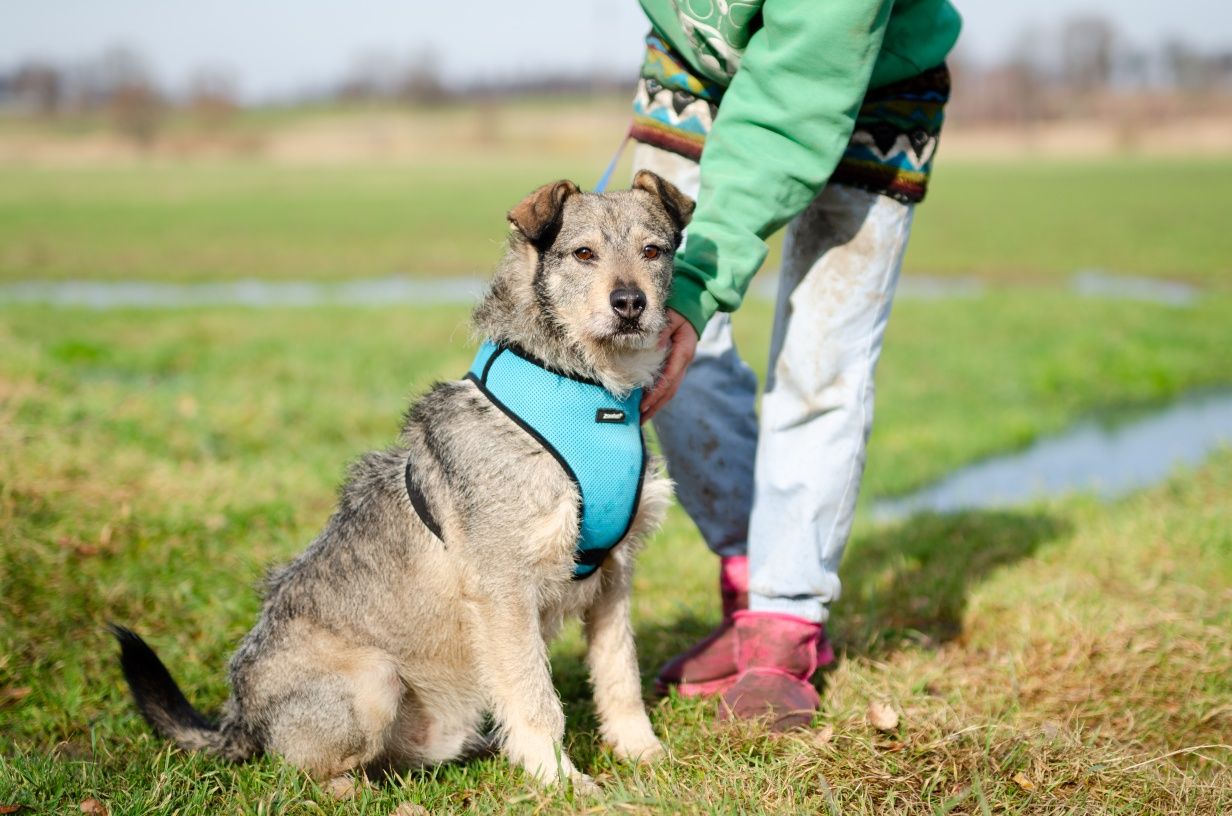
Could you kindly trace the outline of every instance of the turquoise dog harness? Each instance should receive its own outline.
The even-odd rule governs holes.
[[[620,400],[596,382],[556,372],[520,348],[484,342],[466,376],[491,402],[544,447],[553,456],[577,486],[581,496],[579,535],[575,556],[574,579],[583,579],[594,573],[629,530],[639,501],[645,468],[645,448],[640,426],[641,388]],[[429,528],[441,535],[408,473],[407,482],[413,504]]]

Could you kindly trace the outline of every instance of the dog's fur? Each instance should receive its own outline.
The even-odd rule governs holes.
[[[562,751],[564,716],[550,677],[546,645],[568,615],[581,614],[588,640],[587,656],[602,735],[620,757],[648,760],[662,751],[644,709],[629,616],[632,563],[639,544],[660,522],[672,492],[658,460],[651,461],[631,530],[593,577],[572,581],[580,499],[576,487],[553,457],[465,380],[439,384],[410,407],[398,446],[364,456],[352,468],[327,527],[305,552],[269,577],[262,615],[230,661],[232,696],[216,726],[190,706],[154,654],[135,634],[116,626],[126,676],[141,712],[155,729],[185,749],[206,750],[237,761],[268,750],[323,779],[370,768],[423,766],[464,756],[487,739],[479,732],[486,712],[493,716],[501,746],[509,759],[545,783],[567,776],[580,786],[590,784]],[[651,383],[665,354],[658,346],[674,258],[694,203],[655,174],[641,172],[630,190],[588,195],[566,180],[539,188],[510,212],[511,236],[504,259],[473,317],[476,332],[499,343],[516,343],[561,372],[594,378],[617,395]],[[432,535],[412,508],[403,479],[407,461],[443,531],[443,542]],[[616,313],[608,296],[620,287],[636,287],[646,294],[646,309],[634,320]],[[581,246],[593,250],[589,261],[574,255]]]

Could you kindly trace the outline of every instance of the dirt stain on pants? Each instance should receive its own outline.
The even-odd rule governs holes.
[[[912,222],[913,208],[884,196],[832,183],[787,228],[761,417],[755,413],[757,379],[734,347],[729,316],[718,314],[703,331],[696,356],[675,398],[655,417],[655,427],[681,502],[713,551],[720,555],[749,554],[751,609],[782,612],[822,622],[842,589],[837,570],[852,526],[873,416],[873,379]],[[697,164],[648,145],[637,145],[634,168],[654,170],[694,197],[700,184]]]

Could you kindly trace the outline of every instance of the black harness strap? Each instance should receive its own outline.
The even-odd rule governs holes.
[[[408,496],[414,509],[426,527],[439,539],[443,541],[443,533],[439,523],[431,511],[419,483],[413,478],[410,458],[408,458],[405,473],[405,482]]]

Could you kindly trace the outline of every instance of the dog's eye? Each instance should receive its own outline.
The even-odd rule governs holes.
[[[588,247],[583,247],[576,249],[573,253],[574,257],[581,261],[591,261],[595,256],[593,250]]]
[[[661,249],[654,245],[648,245],[643,248],[643,257],[648,260],[656,260],[661,254]]]

